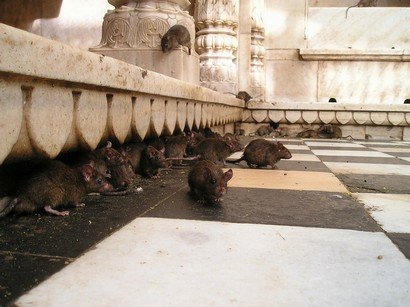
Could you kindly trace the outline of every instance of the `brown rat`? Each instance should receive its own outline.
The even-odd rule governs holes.
[[[329,124],[326,124],[321,126],[317,129],[319,137],[324,138],[330,139],[333,138],[342,138],[342,133],[341,129],[337,126]]]
[[[190,131],[192,132],[187,133],[187,144],[186,153],[189,155],[193,155],[196,147],[200,142],[206,139],[204,135],[202,133],[198,132]]]
[[[154,138],[148,141],[147,145],[149,145],[162,152],[165,153],[165,141],[163,137],[158,137],[160,138]]]
[[[140,171],[143,176],[150,178],[159,178],[159,168],[168,168],[169,164],[165,157],[163,153],[157,150],[153,147],[148,145],[141,153],[140,167]]]
[[[54,208],[64,205],[71,204],[78,206],[82,206],[81,202],[86,193],[95,192],[101,193],[112,192],[113,188],[104,177],[93,168],[92,164],[84,165],[78,168],[72,168],[57,160],[43,161],[35,167],[30,174],[23,179],[17,191],[17,197],[10,201],[5,209],[1,211],[0,218],[12,211],[18,213],[31,213],[43,209],[47,212],[54,215],[63,216],[69,215],[69,211],[59,211]]]
[[[163,52],[168,52],[178,47],[178,45],[184,46],[188,48],[189,54],[190,56],[191,52],[191,37],[189,32],[187,28],[181,25],[174,25],[165,33],[161,40],[161,47]]]
[[[184,155],[186,154],[186,150],[188,141],[188,139],[185,135],[179,134],[181,135],[178,135],[166,137],[165,142],[165,157],[168,158],[179,158],[183,159]],[[176,160],[177,164],[181,164],[181,160],[177,161]]]
[[[192,168],[189,173],[188,178],[188,182],[190,189],[191,195],[199,200],[214,204],[220,202],[222,197],[226,194],[227,190],[227,183],[233,176],[233,172],[231,168],[223,174],[222,168],[216,165],[212,162],[208,160],[203,160],[196,163]]]
[[[276,168],[275,164],[282,159],[290,159],[292,156],[289,150],[280,142],[274,143],[276,142],[269,141],[262,139],[258,139],[251,141],[245,149],[243,156],[239,159],[231,162],[236,163],[245,160],[249,167],[257,166],[257,167],[270,165],[272,168]]]
[[[318,138],[319,136],[318,132],[317,131],[312,129],[308,129],[300,132],[296,135],[296,137],[305,138]]]
[[[235,152],[243,150],[244,146],[241,144],[239,140],[240,140],[238,135],[234,135],[231,133],[226,133],[223,138],[225,140],[232,143],[233,146],[232,151]]]
[[[225,160],[233,151],[234,146],[229,140],[225,140],[225,141],[213,138],[207,138],[199,143],[196,147],[194,151],[194,155],[199,155],[201,159],[208,160],[216,163],[218,161],[222,162],[225,166]]]
[[[268,135],[274,131],[273,127],[272,127],[269,125],[264,125],[260,127],[259,127],[256,132],[256,135],[261,136],[263,136]]]
[[[348,12],[350,8],[357,7],[373,7],[377,6],[377,4],[378,0],[360,0],[356,5],[348,7],[346,10],[345,17],[346,20],[348,16]]]

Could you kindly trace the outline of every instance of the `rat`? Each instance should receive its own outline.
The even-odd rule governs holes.
[[[186,153],[189,155],[193,155],[196,147],[200,142],[206,139],[204,135],[203,134],[199,132],[192,131],[188,133],[187,134],[187,144]]]
[[[153,147],[148,145],[147,147],[142,150],[141,155],[139,169],[141,174],[146,177],[155,179],[159,178],[159,168],[169,168],[169,165],[163,153],[157,150]]]
[[[223,138],[226,141],[231,142],[233,146],[232,151],[235,152],[243,150],[244,146],[238,141],[240,140],[238,135],[234,135],[231,133],[226,133]]]
[[[186,153],[187,143],[188,143],[188,139],[185,135],[179,134],[181,135],[178,135],[166,137],[165,142],[165,157],[168,158],[181,158],[181,160],[177,160],[177,164],[181,164],[183,158]]]
[[[222,168],[218,166],[212,162],[208,160],[203,160],[196,163],[191,169],[188,176],[188,182],[190,189],[191,195],[201,201],[208,203],[216,204],[221,202],[221,198],[225,195],[228,189],[227,183],[233,176],[233,172],[231,168],[223,174]]]
[[[312,129],[308,129],[298,133],[296,136],[296,137],[305,138],[318,138],[319,136],[318,132],[317,131]]]
[[[99,193],[112,192],[114,187],[99,173],[94,169],[92,163],[76,168],[71,167],[58,160],[51,160],[40,163],[33,169],[31,173],[22,180],[19,187],[15,198],[11,200],[0,214],[0,218],[11,212],[20,213],[31,213],[43,209],[48,213],[59,216],[65,216],[69,215],[69,211],[59,211],[54,208],[71,203],[75,206],[83,206],[82,199],[86,193],[97,192]]]
[[[164,153],[165,155],[165,143],[164,138],[160,137],[159,138],[155,138],[150,140],[147,144]]]
[[[282,159],[290,159],[292,156],[289,150],[280,142],[273,142],[262,139],[258,139],[251,141],[245,149],[243,156],[239,159],[231,162],[237,163],[244,160],[247,162],[248,166],[252,168],[255,164],[257,167],[271,165],[272,169],[276,168],[275,164]]]
[[[117,165],[111,165],[110,168],[110,177],[108,180],[115,188],[120,189],[125,189],[129,187],[132,183],[136,177],[136,175],[134,171],[134,169],[130,161],[126,161],[125,163],[121,163]]]
[[[325,124],[325,125],[320,126],[317,131],[319,135],[319,137],[324,138],[330,139],[333,138],[342,138],[342,133],[341,129],[337,126],[329,124]]]
[[[189,55],[191,55],[191,38],[190,34],[188,30],[185,26],[179,25],[174,25],[165,33],[161,40],[161,46],[163,53],[168,52],[175,48],[179,45],[187,47],[189,52]]]
[[[225,161],[228,156],[232,153],[234,149],[234,145],[228,140],[221,140],[213,138],[209,138],[200,142],[196,147],[194,151],[194,154],[205,160],[209,160],[216,163],[218,161],[219,161],[226,165]]]
[[[360,0],[356,5],[348,7],[345,14],[345,18],[346,20],[348,16],[348,12],[350,8],[357,7],[373,7],[377,6],[377,4],[378,0]]]
[[[260,127],[259,127],[256,132],[257,135],[262,136],[268,135],[273,132],[274,132],[273,126],[272,128],[270,125],[264,125]]]

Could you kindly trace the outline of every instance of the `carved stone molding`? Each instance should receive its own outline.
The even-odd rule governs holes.
[[[261,104],[256,102],[248,105],[252,115],[247,117],[246,121],[259,123],[264,122],[271,122],[289,124],[321,124],[354,125],[381,126],[410,126],[410,106],[404,105],[355,105],[339,104],[335,105],[320,103],[267,103]]]
[[[263,40],[264,42],[264,22],[263,18],[264,10],[264,0],[252,0],[252,12],[251,35],[251,93],[250,93],[254,100],[260,101],[264,101],[265,91],[265,73],[264,64],[265,50]]]
[[[239,0],[223,0],[219,1],[211,0],[196,0],[195,15],[196,24],[199,29],[196,40],[196,49],[200,56],[200,79],[201,85],[221,92],[237,93],[237,72],[236,53],[238,44],[237,35]]]
[[[103,142],[109,140],[118,145],[131,140],[141,140],[150,136],[167,135],[183,130],[236,122],[241,120],[244,102],[229,95],[222,95],[206,88],[190,84],[111,58],[80,50],[4,25],[0,23],[0,58],[11,60],[0,62],[0,125],[4,134],[0,148],[0,163],[37,157],[53,158],[62,152],[79,149],[92,150]]]

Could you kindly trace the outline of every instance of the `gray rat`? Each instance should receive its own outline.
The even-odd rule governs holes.
[[[213,138],[207,138],[199,143],[196,147],[194,151],[194,155],[199,155],[201,159],[208,160],[216,163],[218,161],[222,162],[225,166],[225,161],[228,156],[233,152],[234,146],[229,140],[221,140]]]
[[[94,192],[103,193],[113,191],[113,187],[105,178],[93,168],[92,163],[78,168],[72,168],[57,160],[51,160],[40,163],[33,169],[31,173],[22,180],[18,189],[16,198],[12,199],[0,213],[0,217],[4,216],[10,212],[21,213],[31,213],[42,209],[51,214],[59,216],[65,216],[69,215],[69,211],[59,211],[54,208],[64,205],[71,204],[77,206],[83,206],[81,202],[86,193]]]
[[[346,10],[345,17],[346,20],[348,16],[348,12],[350,8],[357,7],[373,7],[377,6],[377,4],[378,0],[360,0],[356,5],[348,7]]]
[[[262,139],[258,139],[251,141],[245,149],[243,156],[239,159],[231,162],[236,163],[245,160],[249,167],[257,166],[257,167],[270,165],[272,168],[276,168],[275,164],[282,159],[290,159],[292,156],[289,150],[280,142],[273,142]]]
[[[174,25],[165,33],[161,40],[161,47],[163,52],[168,52],[175,48],[179,45],[187,47],[189,52],[189,55],[191,55],[191,37],[189,32],[187,28],[181,25]]]
[[[274,131],[273,127],[272,127],[269,125],[264,125],[260,127],[259,127],[256,132],[256,135],[261,136],[263,136],[268,135]]]
[[[188,176],[188,182],[190,189],[191,195],[201,201],[214,204],[220,202],[222,197],[226,194],[227,190],[227,183],[233,176],[233,172],[231,168],[223,174],[222,168],[216,165],[212,162],[208,160],[203,160],[196,163],[191,169]]]

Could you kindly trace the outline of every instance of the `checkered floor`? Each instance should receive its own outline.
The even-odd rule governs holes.
[[[0,239],[5,240],[4,259],[14,256],[17,265],[20,257],[37,257],[39,266],[44,266],[43,260],[61,264],[39,277],[38,285],[29,292],[30,282],[18,296],[2,279],[0,287],[11,293],[4,301],[17,297],[17,305],[44,306],[136,305],[159,306],[223,306],[230,305],[253,306],[303,306],[307,305],[358,306],[408,306],[410,299],[410,142],[361,142],[357,141],[285,139],[281,140],[292,153],[293,159],[279,161],[277,169],[249,169],[243,161],[240,165],[228,164],[234,170],[234,177],[229,183],[229,191],[220,207],[202,206],[192,201],[187,194],[187,169],[179,169],[163,176],[173,180],[154,185],[147,180],[143,195],[117,199],[115,204],[94,198],[94,211],[78,212],[70,216],[77,228],[81,227],[85,238],[88,230],[94,240],[85,240],[81,235],[75,240],[58,241],[66,234],[54,235],[52,244],[44,234],[34,235],[37,245],[27,240],[24,246],[6,237],[17,233],[5,231]],[[125,219],[105,234],[103,229],[99,235],[88,227],[87,222],[98,224],[100,219],[112,224],[113,214],[118,220]],[[56,218],[41,216],[35,221],[39,224],[55,223]],[[125,209],[124,216],[119,217],[118,208]],[[116,212],[103,213],[116,205]],[[27,260],[19,260],[28,267]],[[29,218],[25,223],[33,223]]]

